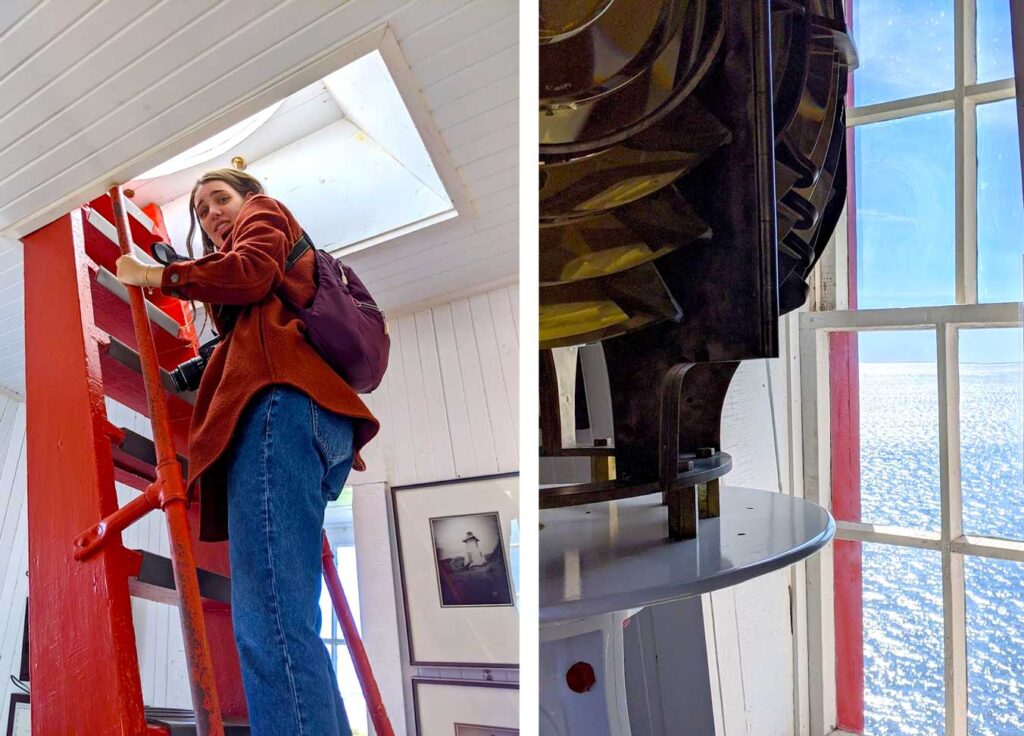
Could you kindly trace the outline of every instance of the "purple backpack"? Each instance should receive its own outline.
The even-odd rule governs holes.
[[[302,237],[295,243],[286,263],[286,270],[291,268],[308,249],[313,248],[315,255],[314,274],[315,296],[308,309],[288,301],[307,329],[307,339],[328,364],[358,393],[369,393],[378,387],[387,368],[390,346],[385,315],[372,298],[365,286],[352,270],[322,250],[316,248],[304,231]]]

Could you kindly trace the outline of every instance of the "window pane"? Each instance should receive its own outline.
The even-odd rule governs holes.
[[[952,88],[954,83],[954,52],[953,0],[853,0],[853,31],[861,64],[854,76],[855,105],[860,106],[920,95]]]
[[[321,623],[320,636],[323,640],[332,638],[331,624],[334,613],[332,603],[327,585],[324,582],[321,586],[320,602],[321,616]]]
[[[1010,0],[977,0],[976,30],[977,40],[977,60],[978,82],[984,82],[1013,77],[1013,67],[1010,25]]]
[[[926,550],[863,543],[864,706],[865,733],[874,736],[905,736],[909,734],[942,734],[944,730],[943,633],[941,557],[939,553]]]
[[[1024,508],[1024,437],[1022,404],[1024,400],[1022,362],[1022,329],[963,329],[960,334],[960,386],[961,474],[965,533],[1024,540],[1024,516],[1019,511]]]
[[[519,530],[519,523],[518,519],[512,519],[510,523],[509,556],[513,579],[513,584],[518,602],[519,590],[519,561],[520,557],[519,552],[520,543]]]
[[[978,175],[977,180],[978,210],[978,260],[979,302],[1018,301],[1022,300],[1022,233],[1024,229],[1024,206],[1021,188],[1021,174],[1015,101],[1011,99],[979,106],[977,112]]]
[[[365,736],[368,732],[368,717],[367,708],[352,661],[350,653],[347,647],[342,646],[338,648],[336,673],[339,686],[345,708],[354,736]],[[392,713],[392,718],[396,717]]]
[[[857,304],[860,309],[948,304],[954,303],[954,172],[953,111],[948,111],[855,127],[855,176]]]
[[[859,334],[860,462],[861,518],[847,519],[890,526],[934,530],[940,528],[937,379],[935,357],[935,336],[933,331],[865,332]]]
[[[1024,565],[1011,561],[968,557],[965,561],[967,604],[967,648],[969,699],[969,713],[968,728],[970,736],[1016,736],[1024,732]]]
[[[359,597],[358,590],[358,581],[356,561],[356,551],[354,546],[337,546],[335,552],[338,572],[346,598],[357,628],[361,632]],[[343,639],[343,633],[339,627],[337,637]]]

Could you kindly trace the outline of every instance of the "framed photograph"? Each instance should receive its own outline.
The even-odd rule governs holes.
[[[495,727],[490,727],[471,724],[463,724],[455,723],[455,732],[456,736],[518,736],[519,732],[518,729]]]
[[[513,605],[513,594],[502,539],[499,513],[491,512],[440,517],[430,519],[441,607]]]
[[[30,703],[28,694],[20,693],[12,693],[10,697],[9,715],[7,725],[7,736],[31,736],[30,715]]]
[[[518,722],[519,705],[517,684],[509,683],[486,682],[482,681],[412,678],[416,736],[519,736]]]
[[[514,576],[510,563],[515,557],[509,547],[518,507],[518,474],[509,474],[392,488],[393,515],[410,660],[413,666],[518,667],[518,622]],[[460,721],[471,726],[474,721]]]

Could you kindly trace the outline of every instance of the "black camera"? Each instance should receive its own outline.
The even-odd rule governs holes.
[[[198,347],[198,356],[182,363],[169,373],[173,386],[178,393],[196,390],[199,386],[202,375],[216,346],[223,340],[223,336],[218,336]]]

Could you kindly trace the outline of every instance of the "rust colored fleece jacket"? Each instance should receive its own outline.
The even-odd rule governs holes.
[[[354,419],[354,449],[356,453],[378,432],[379,424],[350,386],[318,355],[305,338],[305,327],[281,297],[282,293],[295,303],[308,306],[314,295],[313,271],[315,254],[307,252],[291,270],[285,271],[286,257],[303,230],[285,206],[267,195],[255,195],[242,206],[230,234],[218,252],[195,260],[168,265],[162,275],[161,291],[176,297],[221,305],[238,314],[234,325],[210,357],[198,390],[189,433],[189,499],[193,498],[197,482],[200,493],[200,538],[207,542],[228,539],[225,458],[238,422],[249,400],[261,389],[272,384],[287,384],[304,392],[324,408]],[[357,453],[355,468],[364,469]],[[220,332],[225,325],[215,318]]]

